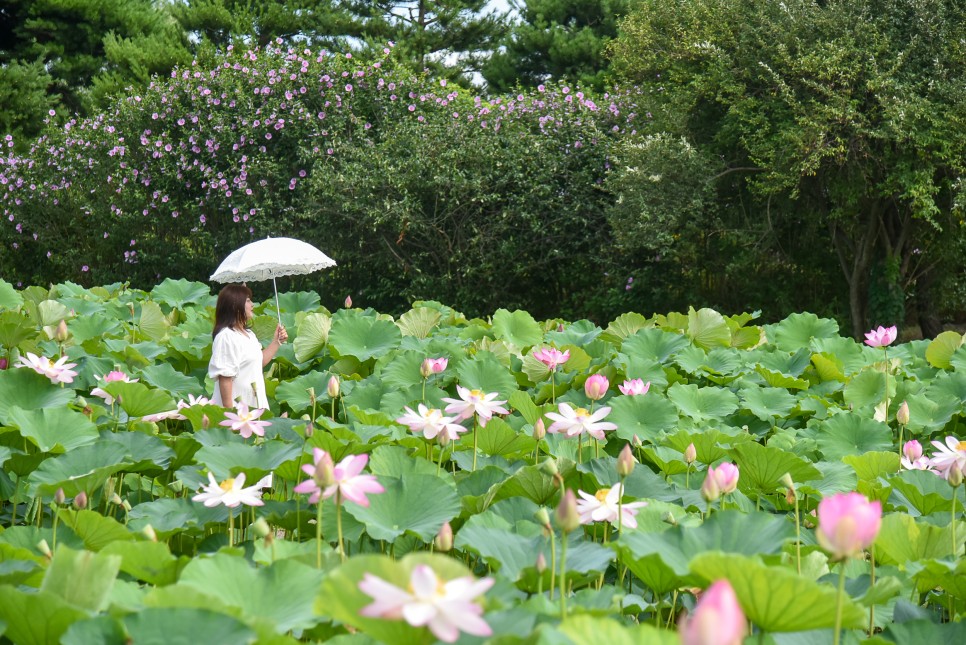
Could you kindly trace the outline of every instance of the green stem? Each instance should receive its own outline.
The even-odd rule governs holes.
[[[795,498],[795,512],[796,534],[796,553],[797,571],[800,576],[801,574],[801,531],[799,501],[796,493]]]
[[[953,496],[951,508],[951,525],[952,547],[953,563],[958,565],[958,546],[956,532],[956,526],[957,522],[956,515],[956,504],[958,487],[953,489]]]
[[[473,438],[473,454],[472,471],[476,472],[475,471],[477,466],[477,435],[478,421],[474,415]]]
[[[229,508],[229,525],[228,529],[229,545],[231,548],[233,545],[233,541],[234,537],[233,533],[234,527],[234,520],[233,509]]]
[[[874,543],[870,546],[870,563],[871,567],[870,572],[870,591],[874,588],[875,582],[875,546]],[[874,634],[874,629],[875,615],[874,604],[870,606],[869,625],[868,634],[870,638]]]
[[[578,464],[582,464],[582,445],[583,433],[578,435],[578,449],[577,460]]]
[[[567,611],[566,600],[567,596],[566,581],[566,560],[567,554],[568,538],[565,533],[562,537],[561,550],[561,619],[565,620],[567,616]]]
[[[550,595],[550,600],[553,601],[555,588],[556,574],[556,558],[555,539],[555,535],[551,530],[550,535],[550,543],[551,557],[550,568],[551,572]]]
[[[343,532],[341,514],[342,516],[341,507],[341,492],[337,488],[336,492],[337,524],[338,550],[342,561],[344,563],[346,558],[343,546]]]
[[[323,500],[321,497],[317,502],[316,529],[316,552],[317,568],[321,569],[322,563],[322,528],[323,506]]]
[[[843,560],[840,567],[838,590],[833,638],[833,645],[839,645],[841,636],[842,610],[844,598],[845,576],[845,572],[846,560]]]
[[[51,506],[53,518],[52,529],[53,527],[52,547],[52,551],[56,553],[57,541],[57,528],[59,517],[56,504],[52,504]]]
[[[551,381],[552,385],[551,398],[552,405],[555,405],[555,371],[551,369]]]
[[[437,477],[440,473],[445,451],[445,447],[441,443],[440,448],[440,454],[439,459],[437,463]]]

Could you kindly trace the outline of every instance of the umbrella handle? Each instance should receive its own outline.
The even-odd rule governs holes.
[[[278,320],[278,324],[281,325],[280,313],[277,286],[275,277],[273,277],[273,285],[275,293],[276,307],[277,316]]]

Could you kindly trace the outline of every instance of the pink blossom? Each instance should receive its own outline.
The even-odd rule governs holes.
[[[448,581],[441,581],[429,565],[422,564],[414,566],[407,591],[367,572],[358,586],[360,590],[373,598],[374,602],[359,611],[362,616],[397,620],[401,618],[414,627],[427,626],[435,637],[447,643],[456,642],[461,631],[472,635],[485,637],[492,635],[492,629],[481,617],[483,609],[472,600],[492,587],[494,580],[490,578],[476,580],[471,575]]]
[[[53,384],[62,383],[71,383],[77,373],[69,368],[75,367],[77,363],[67,363],[67,357],[63,356],[55,362],[46,357],[41,357],[27,351],[26,357],[20,355],[17,367],[29,367],[39,374],[48,377]]]
[[[396,422],[408,426],[413,433],[422,433],[426,439],[433,439],[440,435],[444,436],[449,440],[457,440],[460,434],[466,432],[467,428],[455,422],[455,417],[445,417],[439,409],[431,409],[423,404],[418,404],[418,413],[408,407],[404,408],[406,414],[396,419]]]
[[[620,391],[625,395],[643,395],[648,393],[651,384],[649,380],[646,384],[642,379],[639,378],[635,379],[625,380],[624,383],[618,386]]]
[[[268,475],[251,487],[244,488],[246,477],[245,473],[240,473],[237,477],[227,479],[220,483],[216,481],[213,474],[208,472],[209,484],[203,487],[200,493],[192,497],[193,501],[202,501],[206,507],[213,507],[221,504],[229,508],[233,508],[242,504],[250,506],[261,506],[265,504],[261,498],[261,490],[272,486],[272,474]]]
[[[131,379],[125,372],[116,370],[110,372],[102,377],[96,378],[106,383],[115,382],[137,382],[139,379]],[[99,397],[103,399],[107,405],[113,405],[115,400],[113,396],[98,386],[91,391],[91,395]]]
[[[621,484],[616,484],[610,488],[599,490],[593,495],[578,489],[578,494],[581,498],[577,503],[577,509],[580,516],[580,524],[588,524],[599,521],[608,522],[617,525],[620,511],[620,524],[625,527],[636,528],[637,524],[635,517],[638,509],[647,506],[647,502],[635,502],[619,504],[621,492]]]
[[[683,622],[680,632],[682,645],[740,645],[747,632],[747,623],[734,591],[728,580],[724,579],[715,582],[702,593],[695,609]]]
[[[422,377],[427,379],[430,375],[443,372],[446,368],[448,364],[448,359],[444,357],[438,358],[425,358],[421,365],[420,370]]]
[[[930,460],[931,466],[940,474],[947,479],[953,467],[966,474],[966,441],[961,441],[953,436],[947,436],[944,443],[935,440],[930,443],[939,451],[934,453]]]
[[[708,476],[713,476],[719,490],[721,494],[728,494],[732,493],[737,489],[737,485],[739,478],[739,470],[737,466],[731,463],[726,462],[719,465],[717,468],[709,467]]]
[[[592,374],[585,382],[584,387],[586,396],[594,401],[602,399],[606,394],[609,387],[609,381],[606,376],[599,374]]]
[[[817,538],[822,547],[831,553],[834,559],[839,560],[857,555],[873,543],[880,529],[882,513],[881,504],[878,500],[871,502],[862,494],[855,492],[835,494],[822,500],[818,505],[817,514],[818,519]]]
[[[360,474],[368,462],[369,456],[365,454],[347,456],[332,469],[332,483],[322,488],[325,483],[324,478],[320,486],[319,468],[326,468],[326,458],[330,459],[325,451],[313,449],[315,466],[304,465],[303,470],[308,474],[312,474],[313,478],[299,484],[294,490],[299,493],[311,493],[309,501],[313,503],[333,496],[338,492],[341,498],[364,507],[369,507],[368,494],[377,494],[386,491],[374,475],[364,475]]]
[[[865,334],[865,343],[871,347],[884,347],[890,345],[896,340],[897,334],[897,326],[892,326],[887,328],[880,325],[879,327],[870,331]]]
[[[591,413],[583,408],[572,408],[568,403],[560,403],[558,407],[559,413],[547,413],[546,416],[555,422],[546,430],[551,434],[562,433],[569,437],[574,437],[586,432],[597,440],[605,440],[604,431],[616,430],[617,426],[613,423],[602,421],[612,409],[606,405]]]
[[[569,350],[562,352],[555,348],[549,347],[544,347],[534,352],[533,357],[546,365],[550,371],[555,371],[557,367],[569,360],[570,355]]]
[[[460,399],[446,398],[442,400],[450,404],[444,410],[448,413],[453,413],[457,415],[456,420],[468,419],[475,414],[481,427],[484,427],[494,414],[509,414],[508,410],[501,405],[507,402],[503,400],[494,400],[499,393],[485,393],[480,390],[473,390],[457,385],[457,389]]]
[[[226,419],[220,423],[221,426],[230,427],[232,431],[238,431],[243,438],[247,439],[253,434],[260,436],[264,436],[264,427],[271,425],[271,422],[258,420],[265,410],[261,409],[250,410],[248,405],[243,402],[239,402],[236,409],[237,413],[227,412],[225,414]]]

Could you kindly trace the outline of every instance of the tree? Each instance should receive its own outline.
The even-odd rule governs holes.
[[[409,61],[417,69],[429,69],[438,75],[461,79],[467,83],[473,74],[479,71],[483,61],[494,48],[506,29],[507,16],[497,13],[483,13],[489,0],[349,0],[348,5],[362,22],[362,33],[369,42],[381,48],[387,41],[395,42],[399,56]]]
[[[605,88],[608,65],[604,50],[608,41],[616,36],[618,21],[626,14],[629,4],[628,0],[524,0],[516,5],[520,20],[514,23],[498,48],[485,64],[482,73],[490,88],[499,92],[510,90],[518,83],[526,87],[534,87],[551,79],[565,79],[599,91]]]
[[[804,219],[814,225],[811,243],[833,249],[847,288],[852,331],[857,337],[872,324],[901,322],[885,312],[901,308],[919,280],[930,282],[956,264],[945,248],[963,238],[963,175],[966,161],[966,4],[939,0],[831,0],[819,3],[806,0],[733,2],[729,0],[643,0],[622,24],[623,33],[613,44],[614,66],[623,78],[643,85],[659,103],[654,112],[663,129],[684,137],[706,158],[721,161],[721,171],[687,178],[691,182],[719,190],[738,177],[747,196],[753,197],[760,231],[770,226],[792,231]],[[932,306],[922,292],[916,294],[920,313],[928,313]]]

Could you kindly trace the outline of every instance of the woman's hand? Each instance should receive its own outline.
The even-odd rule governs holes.
[[[279,345],[287,341],[288,337],[287,330],[280,324],[276,327],[274,339]]]

